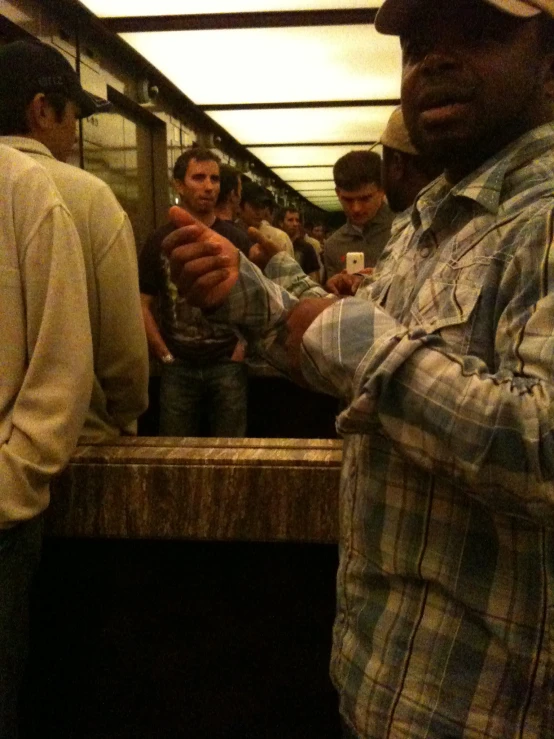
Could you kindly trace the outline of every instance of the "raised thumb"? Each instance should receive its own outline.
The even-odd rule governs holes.
[[[169,210],[169,217],[172,223],[178,228],[188,226],[194,225],[199,227],[203,230],[207,229],[207,227],[182,208],[178,206],[172,206]]]

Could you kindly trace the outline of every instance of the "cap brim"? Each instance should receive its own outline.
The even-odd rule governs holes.
[[[385,0],[378,12],[375,19],[375,28],[380,34],[399,35],[414,21],[414,14],[424,6],[430,0]],[[511,15],[523,18],[530,18],[542,12],[538,2],[537,7],[521,0],[483,0],[489,4],[495,7],[500,11]]]
[[[80,90],[75,97],[75,101],[79,108],[79,119],[85,118],[97,113],[109,112],[113,110],[113,104],[109,101],[87,92],[84,90]]]
[[[418,5],[421,5],[421,0],[385,0],[377,13],[374,24],[377,31],[382,34],[395,35],[399,35],[413,17],[414,12]]]
[[[525,18],[529,18],[539,14],[541,11],[541,7],[535,7],[531,4],[527,2],[522,2],[519,0],[487,0],[485,1],[494,6],[503,12],[518,17]]]

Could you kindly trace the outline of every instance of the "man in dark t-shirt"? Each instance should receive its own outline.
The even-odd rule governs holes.
[[[232,359],[240,338],[232,328],[208,322],[199,309],[189,305],[178,293],[171,279],[167,262],[161,250],[162,240],[176,227],[167,223],[155,231],[148,239],[139,256],[139,279],[144,322],[151,353],[162,362],[160,401],[160,434],[171,436],[244,436],[246,429],[246,371],[243,363]],[[251,244],[246,234],[233,224],[215,217],[215,207],[219,189],[219,158],[209,150],[194,148],[183,153],[174,164],[174,184],[183,206],[197,219],[225,237],[247,255]],[[154,314],[154,305],[157,300],[157,319]]]
[[[303,271],[316,281],[319,281],[320,264],[314,247],[301,237],[301,223],[299,211],[295,208],[291,207],[287,207],[279,212],[276,219],[278,227],[284,231],[290,238],[293,244],[295,260],[300,264]]]

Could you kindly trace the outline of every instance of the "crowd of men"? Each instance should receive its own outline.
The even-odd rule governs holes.
[[[337,193],[346,215],[346,224],[327,237],[323,223],[310,224],[309,233],[298,209],[292,206],[278,208],[270,191],[220,160],[212,150],[194,147],[179,155],[173,170],[173,183],[182,207],[198,221],[225,237],[248,258],[263,269],[271,255],[282,252],[293,258],[305,274],[330,294],[351,295],[359,275],[371,272],[389,238],[393,217],[382,182],[384,175],[381,157],[374,152],[353,151],[340,158],[333,167]],[[151,352],[161,363],[160,412],[159,433],[165,436],[245,436],[247,429],[247,367],[250,361],[260,362],[256,342],[249,342],[238,328],[213,322],[176,290],[161,243],[176,227],[169,221],[150,237],[140,252],[139,277],[144,324]],[[404,159],[422,160],[411,146],[399,108],[391,118],[380,142]],[[357,274],[350,274],[345,263],[346,255],[354,251],[364,256]],[[409,180],[403,173],[396,188],[405,193]]]
[[[252,346],[289,377],[343,400],[344,408],[336,423],[344,441],[340,502],[340,555],[331,672],[339,697],[345,739],[548,739],[554,735],[554,279],[554,0],[384,0],[374,22],[378,32],[399,36],[403,56],[402,105],[383,134],[384,168],[374,152],[353,152],[335,163],[335,184],[348,222],[317,248],[292,208],[275,214],[265,189],[222,166],[213,153],[198,148],[185,152],[175,163],[174,180],[181,204],[143,246],[138,266],[130,223],[108,188],[93,176],[64,163],[73,142],[76,120],[94,112],[98,103],[85,92],[64,56],[42,44],[16,43],[0,49],[0,155],[2,380],[0,391],[0,737],[17,737],[17,691],[25,661],[28,591],[40,555],[41,513],[48,504],[48,480],[64,466],[78,440],[99,442],[132,432],[147,402],[148,346],[162,364],[163,423],[167,433],[225,433],[245,426],[239,410],[246,391],[243,358]],[[363,252],[365,272],[345,273],[348,252]]]

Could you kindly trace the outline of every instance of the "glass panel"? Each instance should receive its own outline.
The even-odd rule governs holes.
[[[136,241],[140,246],[154,227],[154,213],[152,189],[152,143],[150,130],[145,126],[128,119],[121,111],[88,117],[82,121],[83,127],[84,167],[108,184],[129,216],[134,230]]]
[[[80,0],[84,5],[97,15],[106,17],[167,15],[248,12],[261,11],[260,0],[186,0],[157,0],[156,4],[148,0]],[[341,3],[337,0],[264,0],[263,10],[268,11],[301,10],[317,10],[338,8],[342,9],[361,8],[376,8],[381,6],[383,0],[345,0]]]
[[[365,25],[161,32],[120,34],[122,38],[137,50],[198,105],[225,104],[387,99],[399,99],[401,59],[399,42],[396,37],[378,34],[372,25]],[[222,74],[222,64],[230,64],[233,74]],[[191,70],[191,59],[195,67],[201,64],[201,69]]]

